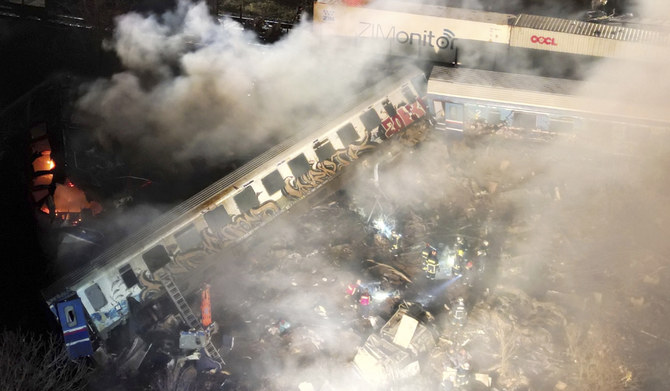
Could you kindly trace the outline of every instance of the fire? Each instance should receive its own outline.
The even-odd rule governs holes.
[[[60,217],[65,218],[64,216],[71,213],[81,213],[82,209],[90,209],[92,214],[96,215],[102,211],[102,206],[95,201],[89,202],[84,192],[68,179],[66,179],[64,184],[56,184],[53,199],[55,206],[55,213]],[[33,161],[33,168],[35,172],[48,172],[55,168],[55,163],[51,158],[51,150],[41,151],[41,155]],[[50,185],[53,179],[53,174],[43,174],[33,178],[33,186]],[[36,201],[48,195],[48,190],[44,189],[37,189],[33,191],[33,195]],[[44,204],[40,209],[44,213],[49,213],[48,205]]]

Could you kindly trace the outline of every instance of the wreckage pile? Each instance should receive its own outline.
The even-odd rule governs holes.
[[[303,214],[286,216],[260,230],[235,252],[217,256],[218,269],[212,275],[212,314],[220,329],[213,338],[234,338],[234,349],[225,352],[227,389],[304,390],[372,389],[370,377],[360,371],[373,370],[390,382],[377,383],[377,389],[394,390],[479,389],[518,390],[631,390],[639,384],[614,341],[618,331],[584,315],[602,296],[577,297],[573,292],[563,293],[558,289],[571,261],[554,246],[569,246],[567,238],[554,229],[547,235],[537,235],[538,222],[550,219],[547,205],[564,202],[570,188],[560,181],[539,180],[553,162],[537,145],[497,140],[494,134],[463,142],[446,141],[441,135],[428,133],[422,122],[389,148],[362,163],[356,177],[349,178],[344,189],[331,195]],[[431,316],[414,317],[436,333],[426,346],[413,345],[413,333],[399,350],[399,326],[389,326],[398,309],[417,304]],[[426,278],[421,253],[428,243],[440,253],[441,270],[434,279]],[[460,248],[466,261],[476,263],[470,276],[452,270]],[[462,303],[467,312],[456,316],[458,303]],[[550,247],[535,245],[538,236]]]

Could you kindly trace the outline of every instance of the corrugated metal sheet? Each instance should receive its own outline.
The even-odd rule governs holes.
[[[611,24],[604,24],[557,18],[525,14],[521,14],[518,18],[512,30],[514,31],[517,27],[561,33],[565,33],[573,35],[621,41],[641,42],[657,44],[666,44],[670,43],[670,34],[665,31],[660,31],[657,29],[650,29],[634,28]]]

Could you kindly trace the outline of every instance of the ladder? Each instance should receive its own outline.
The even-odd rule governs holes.
[[[188,327],[194,329],[203,330],[200,322],[193,312],[191,308],[176,284],[170,272],[164,269],[161,269],[152,274],[158,278],[166,290],[171,299],[176,306]],[[204,348],[209,357],[220,364],[222,368],[226,364],[218,351],[209,338],[207,338],[207,342]]]

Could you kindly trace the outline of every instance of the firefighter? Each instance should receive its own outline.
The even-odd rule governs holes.
[[[451,319],[451,323],[456,326],[463,327],[467,321],[467,311],[463,297],[458,297],[455,303],[450,310]]]
[[[456,242],[454,247],[455,255],[454,259],[454,263],[452,267],[452,275],[457,276],[462,275],[466,263],[465,254],[466,244],[461,236],[456,236]]]
[[[399,249],[402,236],[402,235],[393,230],[391,233],[390,237],[391,245],[390,252],[396,256],[398,256]]]
[[[422,252],[421,255],[424,261],[434,252],[435,255],[437,255],[437,250],[428,243],[426,243],[426,246]]]
[[[347,285],[346,290],[347,295],[350,297],[356,298],[356,297],[359,293],[361,285],[361,281],[359,278],[355,283],[351,283]]]
[[[424,259],[423,269],[426,273],[426,277],[431,280],[434,280],[439,270],[439,264],[437,256],[437,250],[429,245],[430,249],[426,249],[422,253],[422,257],[427,250],[428,250],[428,253]]]
[[[365,289],[361,294],[359,300],[362,316],[365,318],[367,318],[369,311],[369,307],[371,300],[371,296],[368,289]]]

